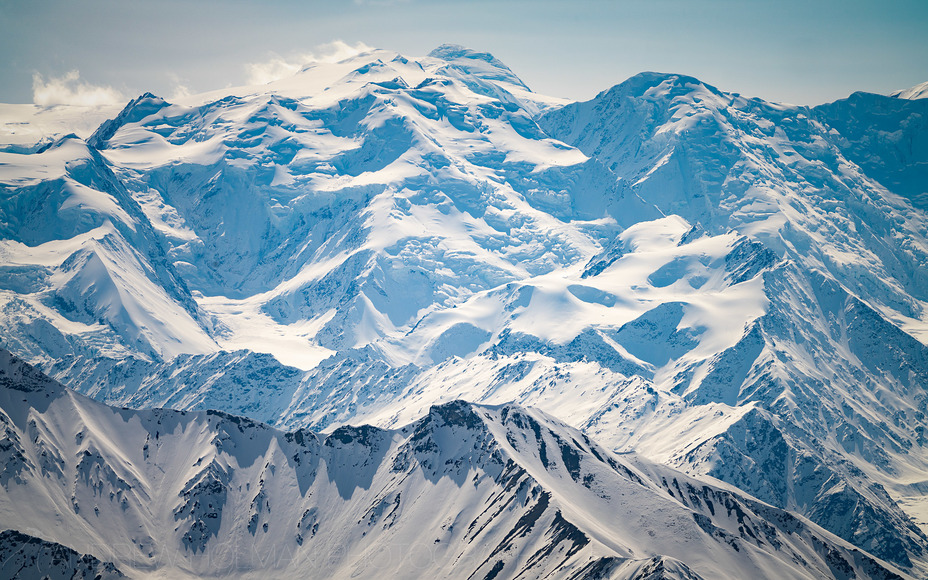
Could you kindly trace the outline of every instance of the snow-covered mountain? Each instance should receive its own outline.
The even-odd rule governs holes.
[[[0,154],[0,343],[70,386],[108,404],[138,408],[218,409],[289,430],[305,428],[330,432],[349,421],[400,430],[446,402],[462,399],[493,407],[516,401],[554,415],[616,451],[631,451],[699,478],[722,480],[780,508],[797,511],[845,540],[917,576],[928,570],[928,407],[928,332],[927,101],[865,94],[813,108],[780,105],[729,93],[682,75],[642,73],[582,104],[536,95],[493,55],[445,45],[422,59],[377,50],[337,63],[314,63],[288,79],[169,101],[146,93],[85,139],[65,136],[32,148],[17,143]]]
[[[499,578],[544,577],[575,578],[902,578],[898,571],[802,519],[721,486],[709,485],[633,455],[616,456],[577,431],[541,413],[512,405],[484,406],[457,401],[431,408],[426,416],[397,430],[342,426],[325,437],[304,429],[285,433],[249,420],[218,412],[113,409],[69,391],[5,351],[0,351],[0,453],[0,508],[5,526],[28,527],[37,534],[110,559],[132,577],[400,577]],[[32,572],[62,561],[47,547],[32,558]],[[53,544],[8,532],[1,536],[0,550],[12,541],[45,547]],[[91,555],[78,562],[97,571],[105,567]],[[110,564],[102,572],[120,573]]]
[[[55,357],[85,351],[91,356],[140,356],[145,358],[175,355],[180,352],[207,352],[217,348],[209,333],[209,323],[165,254],[162,240],[135,200],[98,151],[74,136],[66,136],[32,154],[0,153],[0,180],[4,185],[0,222],[4,239],[0,251],[3,258],[4,324],[8,329],[6,344],[32,356]]]
[[[814,108],[817,115],[827,126],[835,128],[836,132],[831,134],[831,140],[847,158],[892,192],[904,196],[916,207],[922,210],[928,209],[928,169],[924,160],[928,157],[928,100],[922,99],[917,101],[900,99],[865,93],[855,93],[848,98]]]
[[[909,88],[895,91],[890,94],[891,97],[903,99],[919,99],[928,97],[928,82],[924,82]]]

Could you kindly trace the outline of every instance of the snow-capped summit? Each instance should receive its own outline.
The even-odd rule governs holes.
[[[891,97],[911,100],[916,99],[920,99],[928,97],[928,81],[925,82],[906,89],[903,89],[895,91],[890,94]]]
[[[146,93],[130,101],[116,117],[105,122],[88,138],[88,142],[93,148],[100,149],[106,147],[108,141],[124,125],[138,122],[148,116],[156,113],[169,104],[162,98],[150,93]]]
[[[451,67],[460,71],[466,75],[516,86],[526,91],[530,90],[504,63],[488,52],[479,52],[456,44],[444,44],[431,51],[427,56],[445,61]]]

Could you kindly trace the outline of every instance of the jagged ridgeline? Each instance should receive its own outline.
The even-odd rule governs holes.
[[[927,349],[928,221],[925,214],[928,101],[916,89],[893,96],[862,94],[810,109],[731,94],[685,75],[642,73],[581,104],[538,95],[493,55],[447,45],[420,59],[378,49],[337,63],[313,63],[288,79],[170,101],[151,94],[140,95],[90,135],[64,135],[41,145],[6,147],[0,159],[0,345],[71,388],[106,404],[137,409],[216,410],[271,426],[254,428],[290,456],[295,444],[277,431],[327,433],[307,438],[331,451],[346,424],[371,424],[387,455],[369,460],[372,470],[413,434],[402,431],[454,399],[472,401],[475,415],[508,426],[501,407],[512,402],[558,418],[614,452],[630,452],[698,479],[709,476],[779,509],[790,510],[909,576],[928,575]],[[229,464],[207,460],[171,475],[164,525],[178,535],[158,550],[186,549],[194,575],[227,544],[222,526],[276,541],[252,480],[232,493]],[[598,535],[552,494],[536,528],[555,538],[555,513],[583,533],[592,548],[553,548],[533,570],[551,571],[557,553],[571,574],[633,576],[684,574],[701,569],[680,552]],[[548,543],[510,544],[489,556],[525,514],[513,512],[513,525],[477,542],[485,559],[468,569],[478,577],[514,577],[529,561],[493,558],[518,551],[528,558]],[[146,569],[66,541],[16,529],[116,563],[124,573]],[[144,475],[129,469],[120,498],[148,505],[134,485]],[[306,541],[319,511],[287,524]],[[561,457],[557,445],[534,438],[536,459]],[[202,434],[232,419],[195,413]],[[464,500],[487,503],[492,492],[478,485]],[[521,496],[511,502],[531,511],[543,495]],[[82,463],[103,462],[95,447]],[[485,465],[492,485],[508,485]],[[78,501],[81,519],[96,505]],[[684,499],[663,482],[663,496]]]
[[[325,435],[302,429],[286,433],[251,420],[216,411],[132,410],[109,407],[66,389],[7,352],[0,351],[0,507],[6,527],[28,529],[38,538],[11,531],[0,535],[4,571],[17,567],[10,577],[43,577],[51,572],[67,577],[168,577],[485,578],[547,577],[570,578],[901,578],[898,570],[801,518],[726,488],[710,485],[632,454],[615,455],[580,432],[540,412],[513,405],[488,406],[456,401],[432,407],[424,417],[399,429],[343,426]]]

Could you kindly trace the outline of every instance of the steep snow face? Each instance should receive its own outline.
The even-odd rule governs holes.
[[[842,151],[846,157],[892,192],[905,197],[916,207],[923,210],[928,209],[928,100],[906,100],[865,93],[855,93],[848,98],[816,107],[813,111],[822,122],[835,129],[826,136]]]
[[[216,412],[132,411],[109,408],[66,390],[4,351],[0,353],[0,451],[6,456],[0,480],[0,503],[6,527],[23,528],[110,560],[132,577],[257,577],[293,575],[336,578],[400,577],[509,578],[532,576],[638,578],[748,578],[902,578],[897,570],[789,513],[630,455],[615,456],[579,432],[541,413],[511,405],[480,406],[458,401],[431,408],[426,416],[398,430],[344,426],[324,437],[306,430],[284,433],[245,419]],[[99,561],[86,555],[80,563],[100,569]],[[47,565],[44,551],[35,566]]]
[[[105,403],[142,409],[157,407],[191,410],[218,409],[243,415],[271,424],[294,425],[293,411],[288,411],[295,403],[295,394],[305,379],[305,373],[297,368],[281,365],[272,355],[247,351],[221,351],[204,355],[180,355],[166,362],[152,362],[133,357],[118,359],[106,358],[64,357],[48,368],[52,375],[64,377],[77,377],[81,392]]]
[[[544,136],[527,111],[533,95],[503,64],[488,55],[445,46],[428,57],[415,61],[379,50],[333,65],[316,65],[289,79],[195,106],[172,105],[150,94],[133,101],[116,119],[103,125],[91,141],[114,166],[170,246],[168,255],[189,286],[207,296],[200,303],[221,318],[236,310],[288,329],[313,320],[317,345],[331,349],[359,346],[412,323],[431,307],[452,305],[478,291],[567,266],[591,253],[610,224],[594,199],[611,188],[596,181],[596,168],[578,151]]]
[[[217,346],[204,328],[205,318],[163,251],[159,238],[135,201],[98,153],[81,140],[70,135],[33,154],[0,153],[0,255],[2,259],[0,286],[0,318],[5,329],[3,340],[10,347],[40,359],[81,353],[90,356],[124,356],[131,353],[146,357],[169,357],[182,352],[208,352]]]
[[[90,151],[80,139],[66,139],[41,149],[23,147],[3,153],[4,221],[7,320],[4,344],[37,358],[77,354],[158,358],[216,350],[215,339],[228,348],[248,347],[275,353],[291,364],[309,369],[336,349],[361,345],[415,322],[418,312],[451,305],[479,290],[565,266],[591,252],[610,227],[608,220],[568,223],[565,216],[591,216],[597,205],[568,192],[595,182],[595,168],[585,166],[583,154],[541,135],[530,115],[558,101],[534,94],[493,56],[447,45],[417,61],[379,50],[340,63],[312,65],[292,78],[264,86],[235,89],[236,95],[197,96],[177,106],[147,93],[93,133]],[[198,310],[187,288],[198,294],[201,304],[223,323]],[[47,290],[65,285],[61,299],[49,299]],[[81,249],[65,275],[64,260]]]
[[[927,218],[879,184],[845,156],[830,140],[842,127],[832,128],[822,123],[813,110],[769,103],[723,92],[689,77],[645,72],[584,103],[572,104],[544,116],[539,122],[548,134],[574,145],[610,169],[623,187],[610,212],[621,221],[637,222],[645,210],[658,214],[677,214],[713,233],[733,229],[762,241],[777,254],[796,261],[809,270],[823,270],[901,324],[911,319],[923,320],[928,289]],[[920,124],[916,110],[922,102],[912,102],[908,113]],[[897,130],[892,119],[886,119],[887,130]],[[923,147],[917,146],[916,159],[924,156]],[[851,143],[859,143],[854,134],[846,136]]]

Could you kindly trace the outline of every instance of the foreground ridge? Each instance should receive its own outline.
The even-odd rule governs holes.
[[[432,407],[426,416],[398,430],[345,426],[323,435],[304,430],[285,433],[253,421],[219,412],[135,411],[104,406],[50,381],[4,350],[0,354],[0,415],[4,472],[0,476],[0,505],[7,526],[28,528],[111,561],[129,576],[251,577],[266,573],[319,577],[493,577],[652,578],[744,578],[904,578],[898,571],[800,518],[736,492],[700,481],[632,455],[615,456],[579,432],[540,412],[511,405],[487,406],[455,401]],[[47,563],[38,553],[35,566]]]

